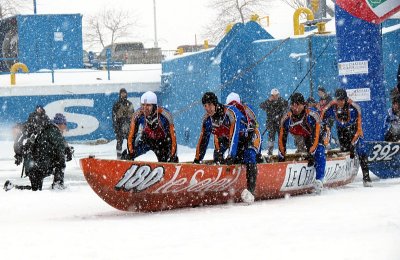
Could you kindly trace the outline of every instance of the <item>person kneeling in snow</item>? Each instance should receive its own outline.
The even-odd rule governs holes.
[[[8,179],[4,185],[4,189],[7,191],[15,187],[17,189],[30,189],[34,191],[42,190],[43,182],[44,178],[51,175],[54,175],[54,180],[52,185],[52,189],[64,189],[64,180],[65,162],[71,160],[72,160],[73,148],[68,146],[64,140],[63,133],[66,129],[67,122],[65,116],[59,112],[51,122],[44,124],[38,133],[27,138],[21,135],[15,146],[16,156],[16,164],[18,165],[22,162],[26,174],[29,178],[31,185],[26,185],[24,186],[12,184]]]
[[[178,162],[176,136],[172,116],[166,109],[157,105],[157,97],[155,93],[150,91],[148,91],[141,96],[141,108],[134,113],[131,120],[130,129],[128,137],[128,154],[123,154],[122,158],[133,160],[137,157],[151,150],[155,153],[159,162]]]
[[[242,200],[247,203],[253,203],[256,185],[257,169],[257,156],[261,143],[261,137],[256,124],[249,124],[248,118],[237,108],[233,104],[240,105],[240,100],[238,95],[231,95],[232,99],[228,99],[229,105],[225,106],[219,103],[216,95],[212,92],[206,92],[202,98],[202,103],[206,113],[203,119],[201,132],[196,151],[196,156],[193,163],[200,163],[204,157],[210,139],[211,133],[214,135],[214,162],[217,163],[233,164],[242,163],[246,165],[247,190],[245,188],[241,194]],[[224,160],[224,153],[228,150],[228,156]]]

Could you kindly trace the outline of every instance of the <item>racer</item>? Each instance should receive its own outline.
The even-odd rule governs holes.
[[[164,108],[157,105],[157,97],[155,93],[151,91],[148,91],[141,96],[141,108],[136,111],[132,116],[128,138],[128,154],[121,157],[123,158],[133,160],[137,157],[151,150],[155,153],[159,162],[178,162],[177,151],[177,146],[175,130],[172,115]]]
[[[303,95],[300,93],[294,93],[290,98],[290,110],[284,117],[281,122],[279,138],[279,148],[278,159],[280,162],[285,161],[286,151],[286,146],[288,134],[289,132],[294,136],[302,136],[308,153],[307,157],[308,163],[307,167],[315,167],[316,175],[316,179],[314,183],[314,189],[317,194],[321,193],[323,189],[323,185],[326,160],[321,129],[321,121],[318,112],[308,109]]]
[[[256,185],[257,169],[256,159],[261,141],[258,129],[254,126],[249,126],[246,116],[234,106],[226,106],[219,103],[216,95],[212,92],[206,92],[202,98],[202,103],[206,113],[203,118],[201,132],[196,151],[196,155],[194,163],[200,163],[204,157],[209,140],[212,133],[214,136],[214,162],[220,164],[224,163],[227,164],[242,163],[246,165],[246,170],[247,188],[242,191],[241,196],[242,200],[247,203],[253,203]],[[225,159],[224,156],[225,152],[229,153]]]
[[[345,89],[340,88],[335,91],[335,100],[331,101],[328,106],[323,109],[321,117],[325,123],[330,118],[334,118],[336,124],[339,142],[341,151],[349,151],[351,160],[355,157],[355,152],[359,156],[363,177],[363,185],[366,187],[372,187],[372,183],[369,175],[368,158],[367,160],[368,152],[364,143],[363,136],[362,124],[361,109],[359,105],[350,99],[348,97]]]

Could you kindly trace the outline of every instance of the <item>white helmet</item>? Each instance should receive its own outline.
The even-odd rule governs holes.
[[[271,95],[276,95],[280,94],[279,90],[275,88],[274,87],[271,91]]]
[[[237,93],[233,92],[232,92],[227,96],[226,100],[226,104],[228,104],[232,102],[232,101],[236,101],[237,103],[241,103],[240,97]]]
[[[157,97],[155,93],[151,91],[148,91],[146,92],[142,95],[140,101],[141,99],[141,104],[157,104]]]

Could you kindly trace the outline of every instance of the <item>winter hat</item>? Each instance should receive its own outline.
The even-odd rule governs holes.
[[[296,103],[299,104],[305,104],[305,100],[303,95],[300,93],[297,92],[293,94],[290,98],[291,105],[292,104]]]
[[[348,98],[347,93],[345,89],[340,88],[336,90],[335,93],[335,98],[338,100],[347,100]]]
[[[271,95],[278,95],[280,93],[278,89],[274,88],[271,90]]]
[[[157,97],[155,93],[151,91],[148,91],[144,93],[141,97],[141,104],[153,104],[157,105]]]
[[[55,118],[54,116],[53,123],[54,123],[58,125],[62,125],[62,124],[66,125],[67,123],[66,117],[61,113],[56,113]]]
[[[218,104],[218,99],[216,95],[214,94],[216,93],[211,92],[207,92],[203,95],[202,100],[202,104],[204,105],[208,103],[210,103],[216,105]]]
[[[400,104],[400,97],[396,97],[392,99],[392,104],[396,103]]]
[[[238,103],[242,103],[241,102],[240,96],[237,93],[233,92],[232,92],[227,96],[226,100],[226,104],[229,104],[234,101]]]

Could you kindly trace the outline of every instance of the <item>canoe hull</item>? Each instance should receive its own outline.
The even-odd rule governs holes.
[[[106,160],[91,158],[85,158],[80,160],[82,170],[87,181],[91,187],[103,200],[116,209],[127,211],[145,212],[166,210],[178,208],[239,202],[241,193],[246,187],[246,167],[242,165],[210,165],[183,163],[168,163],[110,160]],[[287,194],[294,195],[312,192],[312,185],[315,179],[315,170],[304,162],[295,162],[267,163],[257,164],[258,171],[256,191],[256,199],[267,199],[283,197]],[[359,165],[358,160],[352,160],[347,156],[328,160],[325,175],[325,187],[334,187],[344,185],[352,181],[357,173]]]

